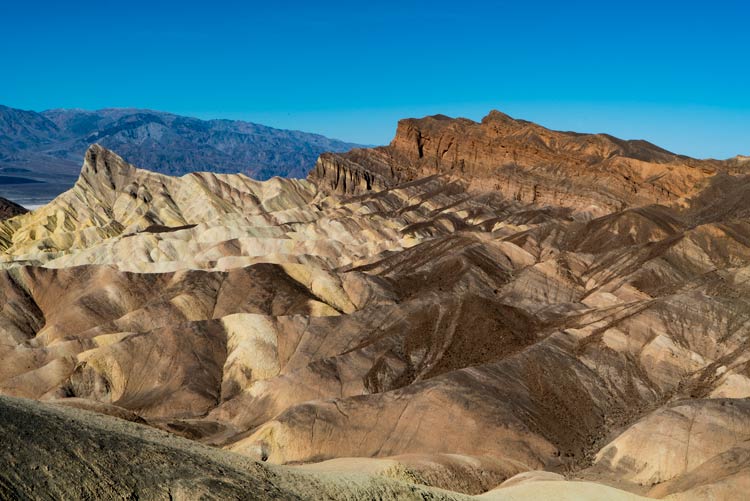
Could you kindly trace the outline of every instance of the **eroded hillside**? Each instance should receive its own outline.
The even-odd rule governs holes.
[[[383,476],[496,499],[549,494],[633,499],[637,496],[730,499],[750,481],[746,450],[750,434],[750,181],[740,162],[699,161],[672,154],[647,143],[553,131],[494,112],[480,124],[441,117],[403,121],[390,147],[323,156],[308,180],[254,181],[244,176],[197,173],[175,178],[137,169],[99,145],[89,148],[77,185],[41,209],[1,222],[0,393],[59,402],[137,421],[250,458],[318,474]]]

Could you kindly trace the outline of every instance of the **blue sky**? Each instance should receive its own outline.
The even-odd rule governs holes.
[[[238,118],[280,127],[318,132],[342,139],[372,144],[389,142],[399,118],[439,113],[478,119],[493,108],[558,129],[611,133],[626,138],[645,138],[674,151],[700,157],[723,157],[750,153],[750,7],[740,1],[689,2],[487,1],[370,1],[180,2],[138,1],[24,2],[0,1],[0,104],[36,110],[60,107],[143,107],[208,118]]]

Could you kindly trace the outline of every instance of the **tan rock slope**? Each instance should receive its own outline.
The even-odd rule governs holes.
[[[480,124],[441,117],[402,121],[390,147],[322,156],[308,181],[275,179],[260,183],[239,175],[190,174],[177,179],[134,168],[98,145],[89,148],[77,185],[44,208],[1,222],[0,394],[61,403],[146,424],[259,461],[292,465],[300,474],[417,483],[490,499],[612,498],[734,499],[748,483],[750,424],[750,180],[740,162],[701,161],[675,155],[644,142],[552,131],[493,112]]]

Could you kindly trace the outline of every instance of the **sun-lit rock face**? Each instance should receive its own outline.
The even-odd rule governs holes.
[[[403,122],[391,147],[322,158],[308,181],[275,179],[260,183],[241,175],[189,174],[178,179],[137,169],[102,147],[90,147],[77,185],[43,208],[1,222],[0,394],[58,402],[143,422],[250,458],[342,475],[357,471],[500,499],[535,499],[547,492],[572,497],[705,496],[728,500],[747,479],[747,409],[750,398],[750,178],[720,162],[704,162],[676,156],[645,143],[555,132],[493,112],[481,124],[439,117]],[[523,188],[493,188],[505,176]],[[538,195],[525,194],[533,176]],[[500,167],[515,158],[512,171]]]
[[[750,401],[746,399],[710,399],[678,402],[658,409],[631,426],[612,442],[597,452],[596,462],[621,471],[621,477],[645,485],[654,485],[679,477],[727,451],[750,440]]]
[[[490,191],[520,202],[569,207],[599,215],[629,206],[653,203],[682,204],[706,185],[708,179],[720,171],[731,169],[736,162],[702,161],[674,154],[645,141],[626,141],[604,134],[584,134],[554,131],[524,120],[516,120],[498,111],[492,111],[480,122],[464,119],[454,119],[441,115],[400,121],[395,137],[388,147],[369,149],[356,149],[346,153],[329,153],[322,155],[309,177],[327,192],[346,193],[362,193],[435,174],[444,174],[464,180],[472,191]]]

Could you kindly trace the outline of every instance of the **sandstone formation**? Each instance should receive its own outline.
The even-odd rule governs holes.
[[[353,151],[342,154],[328,153],[321,156],[310,177],[328,192],[356,194],[435,174],[448,174],[467,181],[469,189],[495,192],[524,203],[570,207],[583,211],[594,211],[597,215],[630,206],[654,203],[684,204],[688,198],[698,192],[716,172],[729,169],[732,162],[701,161],[671,153],[645,141],[624,141],[605,134],[584,134],[554,131],[530,122],[514,119],[498,111],[492,111],[479,123],[466,119],[452,119],[442,115],[400,121],[394,140],[386,147]]]
[[[223,457],[287,465],[289,475],[363,479],[383,485],[425,485],[485,499],[536,499],[555,493],[560,499],[733,498],[748,484],[750,427],[750,301],[750,177],[737,161],[701,161],[675,155],[644,142],[552,131],[493,112],[481,124],[442,117],[402,121],[390,147],[322,156],[308,180],[254,181],[242,175],[195,173],[176,178],[135,168],[99,145],[88,149],[77,185],[43,208],[1,222],[0,393],[67,405],[154,427],[212,447]],[[354,491],[330,497],[368,497]],[[292,486],[273,476],[272,487]]]

